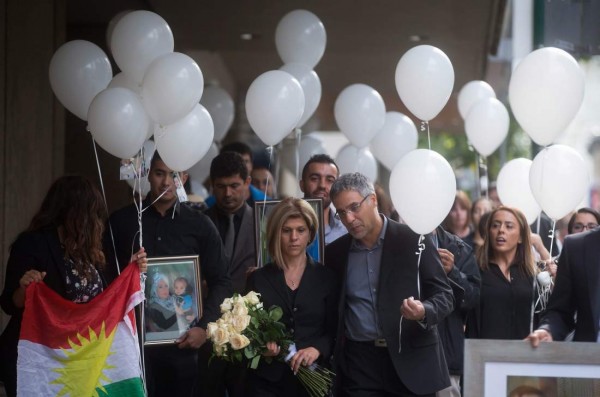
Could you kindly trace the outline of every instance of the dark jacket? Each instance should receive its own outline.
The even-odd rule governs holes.
[[[433,242],[429,236],[424,237],[426,248],[422,252],[420,262],[414,252],[418,250],[419,236],[404,225],[388,219],[388,226],[384,238],[377,300],[378,304],[377,311],[387,344],[387,348],[396,373],[404,385],[414,394],[430,394],[450,386],[447,367],[439,340],[437,326],[453,309],[453,294]],[[333,268],[341,281],[337,337],[334,357],[338,370],[344,371],[346,364],[343,359],[345,294],[346,282],[346,270],[350,248],[353,237],[349,234],[339,238],[325,248],[325,265]],[[425,308],[426,316],[426,328],[416,321],[402,320],[401,349],[399,338],[400,310],[403,300],[412,297],[419,297]],[[365,363],[365,365],[380,365],[380,363]]]
[[[454,256],[454,268],[447,274],[455,297],[455,309],[438,325],[438,329],[450,375],[462,375],[463,371],[464,351],[464,341],[465,337],[464,328],[466,321],[467,312],[476,306],[479,300],[481,279],[478,267],[471,247],[457,236],[446,231],[442,227],[438,227],[435,231],[439,248],[443,248],[451,252]]]

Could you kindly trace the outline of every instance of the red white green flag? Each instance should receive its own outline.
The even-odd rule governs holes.
[[[18,346],[17,381],[18,396],[70,396],[74,397],[133,396],[144,396],[141,374],[139,345],[136,334],[134,307],[145,299],[140,287],[139,271],[136,264],[130,264],[112,284],[89,303],[77,304],[64,299],[43,283],[35,283],[27,288],[25,307]]]

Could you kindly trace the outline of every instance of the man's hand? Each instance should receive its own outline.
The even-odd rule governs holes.
[[[401,313],[404,318],[411,320],[420,321],[425,318],[425,309],[421,301],[416,300],[412,297],[404,300],[401,309]]]
[[[446,249],[440,248],[438,248],[438,252],[444,269],[447,275],[453,268],[454,266],[454,256],[451,252]]]
[[[201,347],[206,341],[207,337],[206,330],[200,327],[192,327],[177,341],[179,349],[183,349],[186,348],[197,349]]]
[[[540,342],[552,342],[553,340],[551,334],[547,331],[543,329],[538,329],[529,334],[525,339],[525,340],[529,340],[533,348],[538,347],[538,346]]]

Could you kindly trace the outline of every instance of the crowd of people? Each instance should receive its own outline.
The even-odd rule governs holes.
[[[257,269],[254,202],[278,197],[270,170],[252,166],[252,151],[243,143],[227,145],[211,163],[209,180],[213,192],[204,211],[179,201],[173,172],[155,152],[149,171],[150,194],[141,202],[116,211],[107,219],[101,194],[92,182],[82,176],[62,176],[51,187],[27,230],[20,234],[11,247],[0,305],[12,317],[0,339],[0,375],[9,396],[16,395],[17,345],[26,289],[32,283],[42,281],[66,299],[83,305],[93,299],[117,276],[117,268],[135,261],[144,273],[148,257],[199,255],[201,265],[202,285],[202,315],[197,319],[188,279],[154,272],[146,308],[149,329],[156,331],[180,330],[175,344],[143,346],[147,389],[150,396],[308,396],[295,375],[301,366],[309,367],[315,363],[336,371],[333,396],[461,396],[465,338],[530,340],[533,345],[552,340],[598,341],[600,300],[589,299],[599,292],[600,214],[591,208],[578,209],[568,220],[568,233],[574,237],[557,236],[562,252],[558,261],[543,242],[549,231],[530,226],[521,211],[480,197],[472,203],[467,193],[458,190],[453,207],[442,224],[426,236],[419,236],[400,220],[384,190],[359,173],[341,175],[334,159],[324,154],[315,155],[305,164],[298,184],[306,199],[322,199],[323,214],[318,214],[303,198],[283,197],[269,213],[265,244],[271,260]],[[207,324],[220,318],[220,304],[234,293],[244,294],[250,291],[260,292],[265,308],[275,304],[283,309],[282,321],[298,349],[288,361],[261,362],[256,369],[212,358],[211,342],[207,340]],[[548,272],[553,290],[545,307],[538,306],[541,286],[536,280],[541,272]],[[323,223],[324,263],[307,253],[307,246],[318,237],[320,218]],[[281,346],[267,341],[264,356],[282,356]],[[140,244],[139,204],[142,208],[143,247]],[[187,173],[179,173],[182,183],[186,183]]]

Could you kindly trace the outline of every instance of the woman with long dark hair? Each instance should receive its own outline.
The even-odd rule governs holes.
[[[477,258],[480,269],[482,283],[480,293],[480,303],[469,320],[468,336],[485,339],[524,339],[530,332],[533,318],[535,290],[534,283],[536,271],[531,239],[531,233],[526,219],[522,212],[515,208],[501,206],[491,212],[487,222],[483,246],[478,252]]]
[[[4,289],[0,298],[0,305],[4,311],[12,317],[0,339],[1,374],[9,396],[16,395],[16,371],[17,347],[24,304],[26,288],[33,282],[43,281],[61,296],[76,303],[86,303],[102,292],[116,276],[116,269],[107,269],[102,243],[102,239],[106,217],[106,210],[101,194],[91,181],[81,176],[63,176],[55,181],[50,188],[27,230],[21,233],[11,247],[9,259],[6,268],[6,279]],[[141,248],[131,259],[137,261],[141,271],[145,271],[147,260],[145,251]]]

